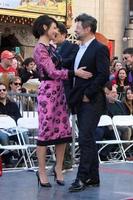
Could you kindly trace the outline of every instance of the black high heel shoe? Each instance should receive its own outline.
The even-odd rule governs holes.
[[[38,182],[38,188],[40,184],[42,187],[47,187],[48,188],[53,186],[48,182],[49,183],[41,183],[39,173],[37,170],[36,174]]]
[[[54,177],[54,182],[55,180],[57,184],[61,186],[64,186],[65,184],[66,183],[62,180],[58,180],[57,178],[57,174],[55,170],[55,168],[53,169]]]

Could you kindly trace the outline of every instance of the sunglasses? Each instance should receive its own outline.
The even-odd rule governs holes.
[[[5,89],[0,89],[0,92],[3,92],[1,91],[5,92],[7,90]]]
[[[127,57],[123,57],[123,60],[127,60],[128,58]]]
[[[14,85],[16,85],[17,87],[17,85],[21,86],[21,83],[19,83],[15,82]]]

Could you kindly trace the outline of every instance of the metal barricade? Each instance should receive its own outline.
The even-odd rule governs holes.
[[[11,100],[17,103],[18,106],[20,110],[21,115],[23,116],[25,111],[27,112],[27,117],[29,117],[29,113],[32,111],[34,117],[35,115],[36,110],[37,112],[37,95],[35,92],[34,94],[28,93],[17,93],[9,92],[8,95],[10,99]]]

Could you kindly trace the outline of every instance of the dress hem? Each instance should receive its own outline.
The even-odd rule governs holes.
[[[65,138],[63,138],[49,141],[42,141],[38,139],[37,142],[37,146],[44,146],[53,145],[67,143],[71,143],[72,141],[72,137],[67,138],[69,137]]]

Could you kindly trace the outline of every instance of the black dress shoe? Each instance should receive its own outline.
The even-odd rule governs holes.
[[[84,184],[86,185],[84,186],[90,187],[88,186],[92,187],[90,186],[95,187],[99,187],[100,185],[100,181],[98,180],[93,179],[89,179],[87,180],[86,180]]]
[[[72,183],[71,187],[69,187],[69,192],[76,192],[83,191],[85,189],[85,185],[81,180],[77,179],[76,178],[75,182]]]

